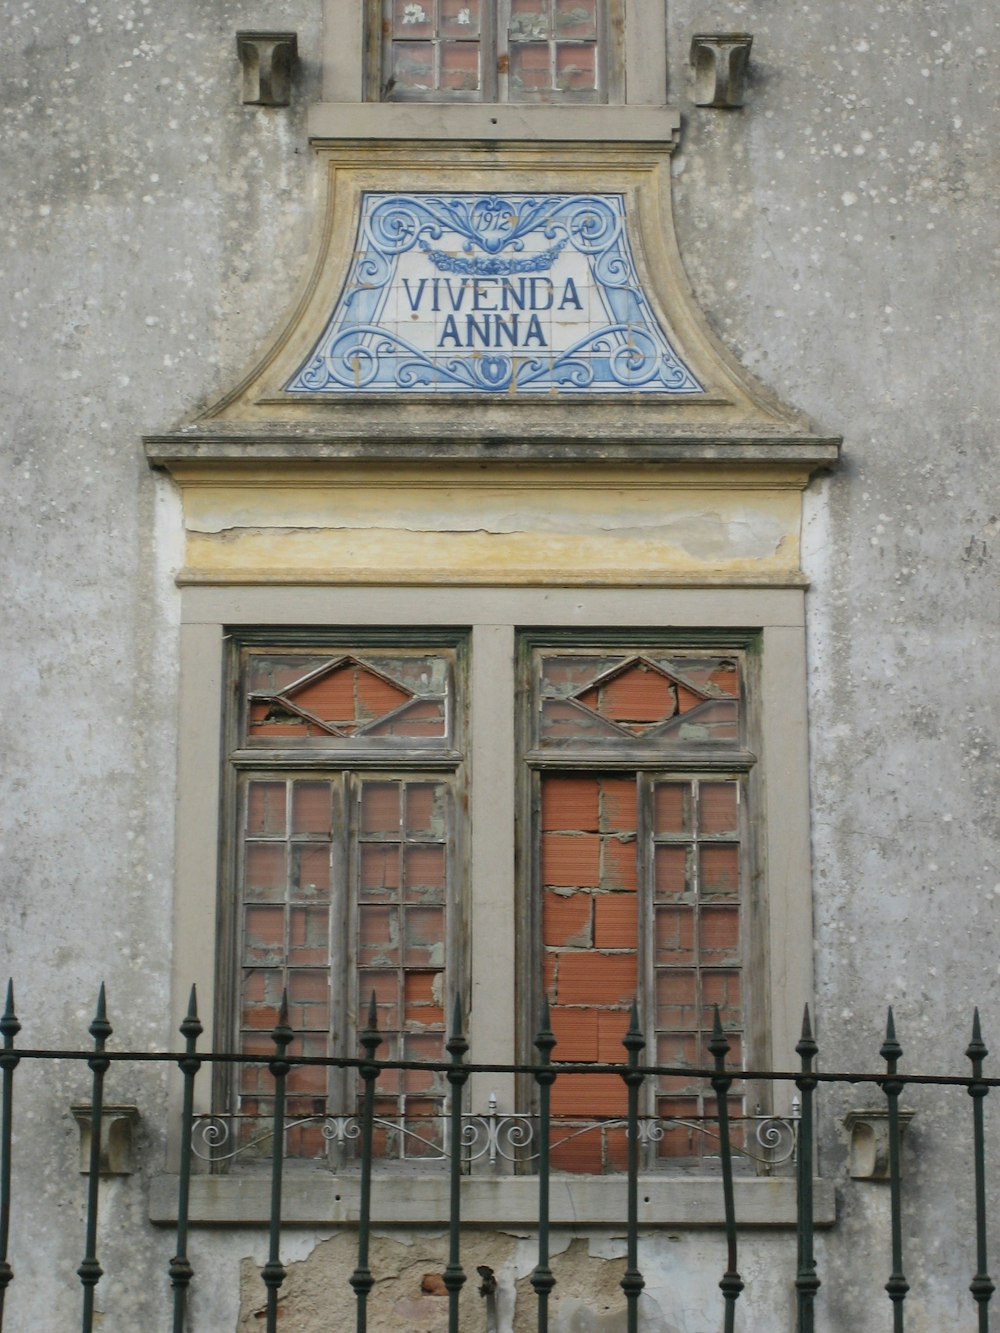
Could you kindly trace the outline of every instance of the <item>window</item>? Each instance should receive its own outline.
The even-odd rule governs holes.
[[[457,814],[462,777],[462,657],[459,644],[405,646],[375,641],[323,645],[314,639],[307,647],[243,644],[236,659],[239,704],[229,771],[239,828],[233,937],[238,1044],[242,1053],[268,1055],[283,989],[287,991],[295,1054],[356,1055],[356,1034],[375,995],[384,1059],[443,1060],[446,1015],[463,970],[454,945],[460,922]],[[441,1109],[447,1086],[443,1076],[407,1071],[380,1079],[377,1115],[408,1130],[405,1156],[440,1150]],[[288,1095],[290,1157],[325,1157],[324,1115],[344,1113],[355,1091],[341,1076],[308,1066],[289,1074]],[[243,1145],[253,1142],[269,1112],[272,1082],[262,1066],[244,1066],[231,1096]],[[399,1146],[386,1129],[381,1148],[395,1156]]]
[[[234,715],[230,720],[229,789],[235,829],[229,940],[233,985],[229,1024],[243,1053],[262,1056],[223,1095],[236,1113],[237,1144],[249,1158],[270,1112],[271,1081],[265,1067],[282,992],[287,991],[295,1054],[354,1056],[371,995],[376,999],[382,1058],[442,1060],[452,999],[465,997],[464,920],[465,640],[456,636],[304,633],[284,641],[250,633],[232,648]],[[701,1067],[716,1003],[739,1063],[745,1030],[748,946],[746,782],[755,758],[744,748],[746,649],[711,650],[619,635],[519,639],[524,682],[521,728],[525,797],[522,911],[517,912],[514,947],[520,961],[524,1004],[505,999],[511,1026],[518,1010],[528,1018],[520,1037],[523,1058],[532,1059],[540,996],[547,996],[559,1061],[619,1062],[632,1001],[639,998],[650,1062]],[[555,1169],[594,1173],[623,1168],[625,1089],[616,1075],[592,1075],[557,1081],[551,1106],[556,1123]],[[441,1075],[405,1070],[379,1082],[380,1149],[388,1158],[440,1157],[447,1082]],[[324,1118],[350,1114],[357,1090],[347,1075],[302,1067],[288,1077],[289,1156],[323,1160],[331,1149]],[[700,1085],[674,1076],[646,1086],[643,1112],[654,1126],[646,1161],[697,1158],[712,1147],[696,1127],[706,1113]],[[481,672],[476,689],[500,693],[511,685]],[[515,887],[506,885],[504,911],[515,908]],[[500,701],[501,714],[514,719],[513,700]],[[531,1085],[522,1088],[519,1110],[530,1104]],[[500,836],[515,837],[513,818]]]
[[[754,758],[741,746],[745,654],[690,651],[648,642],[626,648],[529,645],[526,734],[531,810],[536,993],[545,992],[558,1060],[597,1063],[621,1061],[631,1003],[638,997],[650,1063],[692,1068],[711,1063],[705,1049],[717,1004],[735,1063],[742,1062],[747,955],[745,778]],[[624,1166],[625,1140],[621,1125],[595,1130],[594,1119],[624,1116],[627,1101],[620,1077],[595,1074],[556,1081],[551,1102],[560,1144],[552,1154],[556,1169],[597,1172]],[[710,1110],[699,1082],[672,1075],[646,1085],[643,1111],[655,1126],[646,1161],[699,1157],[713,1148],[697,1127]]]
[[[620,55],[611,36],[620,30],[615,0],[418,0],[381,0],[378,11],[382,55],[380,85],[382,100],[553,102],[557,101],[604,102],[620,100]]]

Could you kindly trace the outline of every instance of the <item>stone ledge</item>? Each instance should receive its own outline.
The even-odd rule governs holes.
[[[674,1178],[664,1175],[639,1179],[639,1227],[721,1227],[724,1223],[721,1179],[698,1177]],[[270,1178],[265,1175],[196,1177],[191,1181],[190,1222],[205,1225],[267,1225],[270,1205]],[[449,1182],[445,1173],[438,1176],[376,1176],[372,1188],[372,1222],[380,1226],[446,1225],[449,1211]],[[360,1178],[317,1175],[285,1177],[282,1225],[356,1225],[359,1217]],[[622,1177],[570,1177],[554,1175],[551,1182],[550,1221],[556,1226],[624,1226],[626,1219],[626,1180]],[[462,1220],[464,1225],[534,1227],[537,1223],[538,1183],[533,1177],[491,1179],[471,1177],[462,1180]],[[790,1177],[735,1180],[735,1211],[739,1228],[796,1226],[796,1180]],[[177,1223],[177,1176],[160,1175],[151,1182],[150,1221],[163,1226]],[[814,1225],[832,1227],[836,1217],[834,1185],[831,1180],[814,1180]]]
[[[315,142],[350,140],[445,140],[611,142],[672,144],[681,128],[680,109],[670,105],[590,105],[554,106],[508,103],[463,103],[450,105],[412,102],[326,103],[310,106],[307,124],[310,139]]]

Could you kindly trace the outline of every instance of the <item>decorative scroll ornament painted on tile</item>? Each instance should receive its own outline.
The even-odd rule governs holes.
[[[344,290],[318,343],[285,388],[292,394],[432,392],[690,395],[705,391],[668,342],[639,283],[626,228],[622,195],[364,194],[358,241]]]

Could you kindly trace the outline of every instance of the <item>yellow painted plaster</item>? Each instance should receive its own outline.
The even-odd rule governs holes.
[[[765,469],[751,479],[744,469],[732,475],[645,469],[616,469],[611,477],[597,469],[402,470],[387,476],[356,468],[342,473],[285,474],[273,469],[246,476],[193,474],[182,482],[186,531],[185,582],[550,583],[556,584],[799,583],[800,491],[806,478],[789,469]]]

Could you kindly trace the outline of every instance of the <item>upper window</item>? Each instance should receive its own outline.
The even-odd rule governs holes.
[[[612,34],[620,31],[614,0],[380,0],[381,62],[380,95],[383,100],[554,102],[558,101],[603,102],[620,100],[620,52]]]

